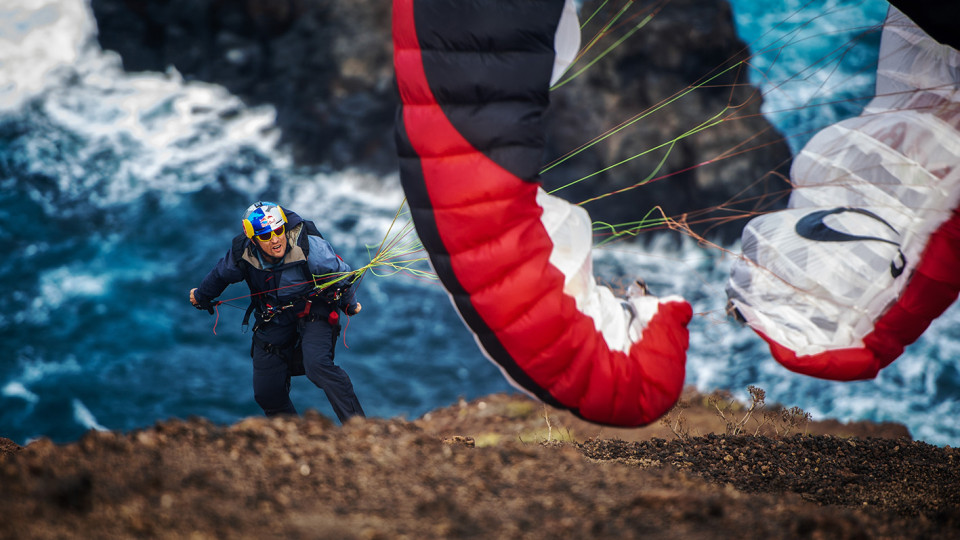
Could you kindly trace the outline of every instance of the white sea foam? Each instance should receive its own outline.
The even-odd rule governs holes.
[[[48,151],[49,141],[37,137],[27,151],[37,158],[30,161],[32,171],[56,178],[60,194],[76,199],[84,198],[99,206],[128,203],[147,193],[189,193],[224,180],[217,175],[222,167],[243,166],[243,151],[268,156],[272,167],[285,167],[287,163],[286,155],[273,151],[280,133],[274,128],[275,111],[270,107],[244,108],[239,100],[219,86],[193,82],[185,83],[178,73],[125,75],[115,63],[93,61],[86,66],[91,69],[77,84],[50,91],[43,103],[43,111],[57,127],[83,139],[85,147],[75,154],[62,155],[59,161],[41,159]],[[226,180],[240,190],[255,192],[266,189],[270,173],[254,166],[249,173],[233,172]]]
[[[330,214],[335,208],[337,216],[352,211],[372,212],[376,216],[390,214],[391,220],[394,213],[399,209],[404,197],[397,175],[394,174],[382,177],[352,170],[334,173],[320,173],[285,183],[281,191],[282,203],[305,215],[317,215]]]
[[[100,424],[90,410],[78,399],[72,399],[73,416],[75,421],[86,429],[91,429],[99,431],[109,431],[109,429]]]
[[[244,167],[244,152],[262,156],[273,168],[290,165],[286,155],[274,150],[279,137],[273,107],[248,108],[219,85],[184,81],[178,72],[125,74],[117,54],[100,50],[95,39],[95,19],[83,0],[9,0],[0,10],[0,113],[18,114],[26,101],[36,100],[49,123],[50,137],[31,137],[24,145],[22,158],[29,172],[57,180],[58,200],[83,200],[99,206],[128,203],[147,193],[189,193],[224,180],[249,193],[261,191],[267,186],[270,174],[257,166],[221,179],[217,173],[224,167]],[[74,137],[84,142],[76,152],[64,152],[57,141]],[[55,202],[50,202],[50,211],[56,211]]]
[[[49,318],[50,312],[59,308],[69,301],[79,298],[103,296],[107,290],[112,276],[106,273],[99,273],[95,274],[79,271],[70,267],[64,266],[41,272],[39,280],[39,294],[28,300],[24,308],[14,314],[14,320],[18,323],[44,324]]]
[[[30,404],[35,404],[39,401],[39,397],[28,389],[19,381],[10,381],[0,389],[0,395],[7,397],[21,399]]]
[[[25,102],[50,87],[61,84],[79,57],[81,49],[89,44],[95,32],[95,26],[86,2],[82,0],[5,0],[0,7],[0,112],[18,109]]]
[[[30,385],[42,381],[45,377],[67,375],[74,375],[81,372],[82,370],[75,356],[69,355],[61,361],[53,361],[21,358],[20,363],[22,367],[22,371],[15,381],[20,380],[19,384]]]
[[[46,384],[47,380],[51,378],[55,379],[61,376],[74,376],[82,370],[75,358],[71,355],[59,362],[41,360],[23,357],[17,358],[20,370],[0,388],[0,396],[24,401],[27,405],[26,409],[22,412],[23,417],[28,418],[34,413],[36,406],[41,400],[41,396],[36,392],[30,389],[31,386]]]

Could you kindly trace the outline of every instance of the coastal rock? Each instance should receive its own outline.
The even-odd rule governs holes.
[[[21,447],[9,439],[0,437],[0,457],[11,455],[20,451]]]
[[[247,0],[239,3],[220,0],[91,0],[102,48],[119,52],[127,71],[164,71],[173,66],[185,79],[219,83],[251,105],[274,105],[283,141],[298,163],[340,169],[351,167],[384,173],[396,171],[393,125],[398,99],[393,79],[390,2],[379,0]],[[688,223],[696,234],[713,232],[724,240],[737,237],[743,223],[721,223],[746,211],[782,206],[785,184],[778,175],[786,171],[792,156],[781,135],[758,113],[762,100],[739,67],[727,72],[635,123],[632,127],[549,171],[543,178],[548,188],[560,186],[619,162],[630,161],[557,193],[573,203],[634,186],[651,176],[662,180],[586,204],[595,221],[622,223],[637,221],[653,207]],[[560,155],[669,99],[749,54],[744,43],[737,37],[729,4],[724,0],[676,0],[657,9],[651,21],[579,78],[555,91],[548,119],[550,156]],[[714,118],[727,118],[721,124],[644,155],[638,154],[664,144]],[[634,3],[631,25],[640,20],[658,3],[651,0]],[[606,20],[615,8],[605,6],[595,20]],[[582,11],[589,14],[602,2],[586,1]],[[584,29],[585,42],[597,28]],[[720,209],[733,198],[738,202]]]
[[[592,177],[557,194],[575,202],[587,201],[601,194],[623,192],[584,204],[594,220],[614,224],[636,221],[656,207],[673,219],[684,219],[692,232],[725,241],[739,238],[739,232],[751,213],[784,207],[789,186],[783,179],[788,172],[792,156],[783,136],[761,115],[762,95],[749,83],[746,66],[737,62],[749,59],[749,49],[737,36],[730,5],[724,0],[674,0],[658,11],[650,9],[659,2],[640,3],[656,16],[578,79],[554,92],[550,155],[559,155],[584,144],[588,138],[609,131],[632,119],[640,120],[595,147],[548,172],[544,177],[547,186],[558,186],[586,176]],[[608,20],[616,7],[605,4],[598,18]],[[586,2],[583,11],[588,13],[602,2]],[[720,122],[687,137],[683,134],[716,122]],[[596,176],[595,172],[614,164],[621,164]],[[629,24],[635,24],[645,13],[641,10]]]

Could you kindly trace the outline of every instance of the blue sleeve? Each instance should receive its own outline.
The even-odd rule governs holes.
[[[243,277],[242,271],[235,265],[231,249],[227,253],[205,277],[204,277],[195,294],[198,299],[203,298],[204,300],[211,301],[219,296],[225,290],[228,285],[242,281]]]
[[[309,246],[308,267],[313,276],[327,276],[318,280],[322,282],[335,279],[341,275],[352,271],[351,267],[336,254],[329,242],[319,237],[309,236]],[[347,306],[357,303],[355,287],[351,277],[338,281],[336,285],[344,287],[343,294],[339,303],[339,307],[345,310]]]

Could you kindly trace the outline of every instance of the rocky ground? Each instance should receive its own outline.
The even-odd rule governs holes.
[[[742,404],[688,392],[683,403],[657,424],[639,429],[613,429],[590,424],[517,395],[496,395],[438,410],[416,420],[355,419],[342,427],[313,412],[301,418],[250,418],[226,427],[200,419],[172,420],[130,433],[92,432],[75,443],[60,446],[42,439],[22,447],[0,438],[0,538],[447,538],[458,537],[499,538],[956,538],[960,532],[960,477],[957,451],[912,440],[903,425],[804,421],[802,411],[774,406],[748,412]]]

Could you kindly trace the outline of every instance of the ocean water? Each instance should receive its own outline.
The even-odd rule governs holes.
[[[0,221],[6,252],[0,263],[0,435],[21,444],[45,435],[60,443],[75,440],[89,429],[134,430],[174,417],[202,416],[223,424],[261,413],[252,397],[249,335],[239,330],[246,299],[231,300],[214,318],[189,306],[186,294],[227,250],[244,208],[255,199],[274,199],[316,221],[344,258],[357,268],[370,260],[371,249],[387,235],[403,197],[396,175],[373,177],[355,172],[323,173],[296,167],[278,146],[272,108],[248,108],[219,86],[183,81],[176,72],[126,74],[116,56],[97,47],[95,20],[83,0],[5,0],[0,8]],[[657,294],[682,294],[694,305],[687,382],[705,391],[726,388],[743,397],[749,384],[765,388],[769,400],[800,407],[819,418],[902,422],[916,438],[936,444],[960,444],[960,309],[954,306],[876,380],[836,384],[795,375],[776,364],[754,332],[723,318],[724,286],[731,258],[721,250],[657,242],[643,248],[620,242],[596,251],[598,276],[613,283],[641,275]],[[368,416],[416,418],[435,408],[495,392],[514,391],[478,349],[436,282],[403,273],[365,277],[360,292],[364,312],[348,321],[336,358],[350,374]],[[869,95],[878,38],[872,29],[884,18],[885,2],[785,2],[775,11],[766,2],[737,0],[733,4],[740,33],[758,54],[754,79],[765,91],[765,111],[797,148],[818,128],[859,110],[855,97]],[[301,411],[311,408],[333,417],[323,393],[301,377],[293,382],[293,399]],[[243,285],[231,286],[223,298],[245,296]]]

